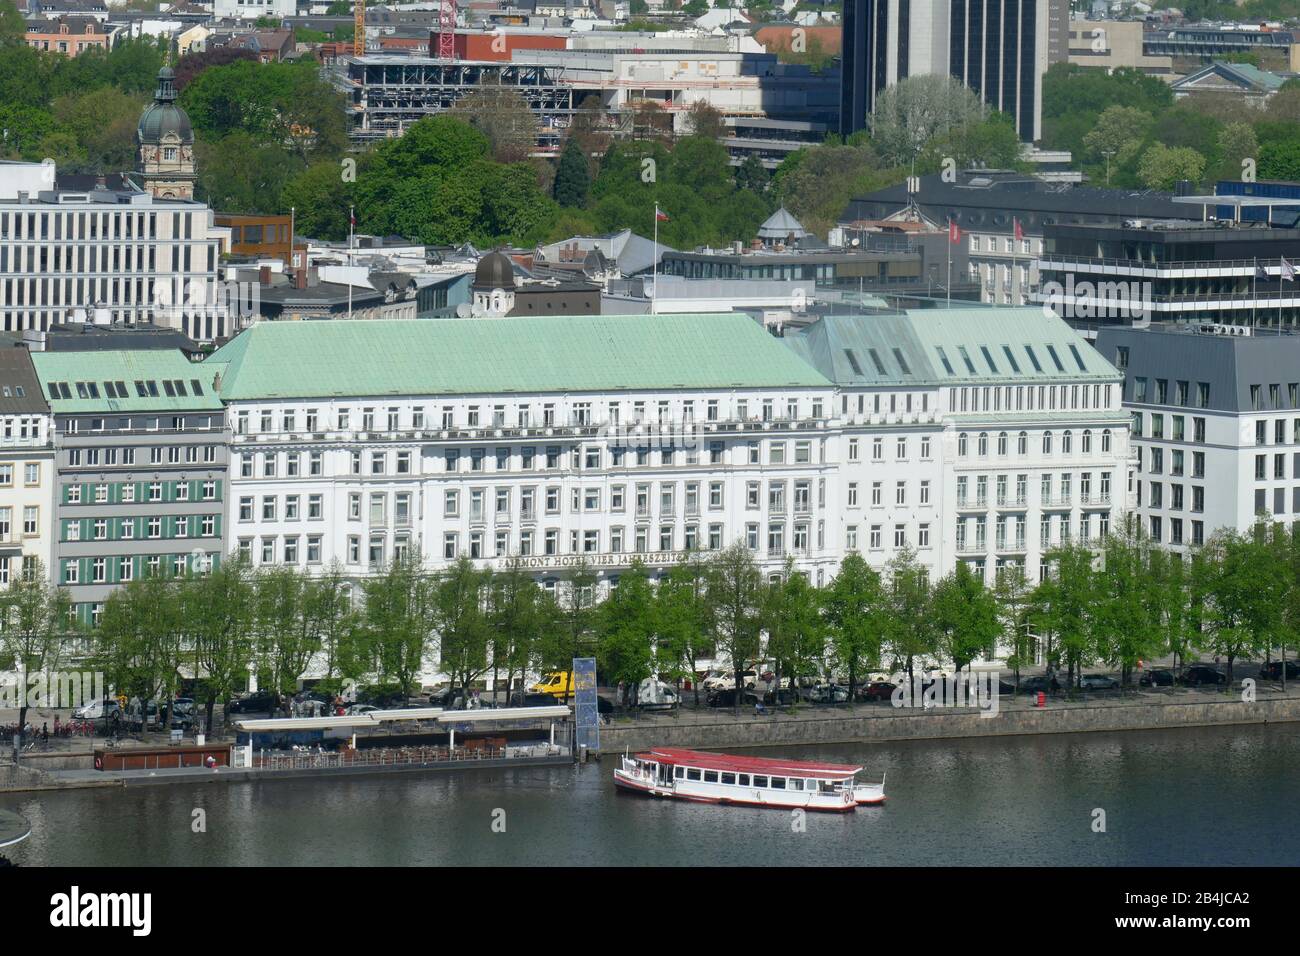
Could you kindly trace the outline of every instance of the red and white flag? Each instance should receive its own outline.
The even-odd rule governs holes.
[[[354,207],[350,207],[350,227],[355,228],[356,222]]]
[[[670,221],[670,217],[666,213],[662,212],[656,204],[655,207],[655,218],[657,222],[665,222]]]
[[[957,244],[962,241],[962,231],[955,221],[949,220],[949,241],[952,243]]]
[[[1285,257],[1281,257],[1281,276],[1288,281],[1294,281],[1296,276],[1296,272],[1295,268]]]
[[[1023,241],[1024,237],[1023,230],[1018,218],[1013,218],[1014,238],[1016,242]]]

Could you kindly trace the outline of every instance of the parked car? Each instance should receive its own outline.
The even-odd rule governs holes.
[[[457,701],[463,701],[467,696],[462,689],[450,686],[432,692],[427,696],[430,707],[439,707],[445,709],[457,709]],[[551,697],[549,703],[555,703],[555,698]]]
[[[1166,669],[1157,669],[1144,672],[1138,682],[1140,686],[1150,687],[1151,686],[1173,686],[1175,682],[1173,673]]]
[[[1080,685],[1083,690],[1106,690],[1119,688],[1121,682],[1109,676],[1098,674],[1084,675],[1080,680]]]
[[[998,691],[999,695],[1014,695],[1016,688],[1014,684],[1004,680],[999,680],[998,685]]]
[[[72,717],[81,720],[102,720],[113,722],[123,720],[123,711],[120,703],[115,699],[109,699],[92,701],[73,711]]]
[[[188,730],[193,726],[197,716],[195,708],[195,702],[192,698],[184,697],[179,697],[172,701],[171,728],[175,729]]]
[[[1275,660],[1264,663],[1261,667],[1259,676],[1264,679],[1277,680],[1282,679],[1283,667],[1283,661]],[[1285,674],[1287,680],[1300,678],[1300,663],[1288,659],[1285,663]]]
[[[1032,676],[1021,679],[1020,687],[1021,693],[1060,692],[1061,685],[1055,676],[1050,677],[1044,676]]]
[[[870,701],[890,701],[898,684],[885,680],[873,681],[859,690],[859,699]]]
[[[246,714],[271,713],[277,705],[277,696],[268,692],[259,691],[244,696],[231,701],[226,710],[226,714]]]
[[[1182,682],[1189,686],[1199,686],[1204,684],[1215,685],[1225,684],[1227,680],[1225,675],[1212,667],[1204,665],[1193,665],[1185,670],[1182,676]]]
[[[702,685],[706,691],[729,689],[735,685],[735,671],[716,671],[710,673],[705,679]],[[755,670],[743,670],[741,674],[741,681],[746,689],[754,688],[757,677]]]
[[[796,703],[800,700],[799,691],[794,688],[786,687],[777,689],[769,689],[763,693],[763,700],[766,705],[777,706],[789,706]]]
[[[846,703],[849,698],[848,689],[837,684],[821,684],[814,687],[808,692],[807,699],[814,704]]]
[[[357,703],[350,705],[347,709],[347,716],[356,716],[379,711],[382,709],[370,704]]]
[[[737,691],[733,688],[721,688],[710,693],[708,697],[708,707],[736,707]],[[758,701],[757,695],[752,690],[744,690],[740,692],[740,705],[750,707],[756,705]]]

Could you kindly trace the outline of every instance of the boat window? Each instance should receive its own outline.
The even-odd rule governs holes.
[[[704,776],[704,782],[718,783],[718,773],[715,771],[705,771]]]
[[[738,774],[739,785],[744,786],[749,786],[750,782],[749,775],[745,774]]]
[[[769,785],[767,776],[755,775],[753,779],[754,786],[760,788],[767,788]]]
[[[771,780],[771,787],[775,789],[786,789],[786,782],[785,778],[773,777]]]
[[[674,775],[676,779],[681,779],[685,776],[685,772],[684,767],[678,766],[674,768]]]
[[[723,773],[721,776],[721,783],[728,785],[735,785],[736,781],[736,777],[734,773]]]
[[[813,791],[817,789],[817,781],[813,779],[805,779],[804,784],[804,789],[808,791]]]
[[[697,781],[701,779],[701,771],[697,769],[688,769],[686,773],[687,779]]]

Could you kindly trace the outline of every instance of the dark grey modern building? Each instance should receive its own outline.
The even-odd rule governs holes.
[[[844,0],[840,131],[845,135],[864,128],[879,94],[905,77],[927,74],[948,74],[962,82],[989,104],[1012,118],[1023,140],[1036,141],[1041,135],[1041,79],[1051,62],[1051,49],[1062,58],[1069,53],[1057,35],[1054,45],[1049,38],[1061,32],[1062,11],[1069,9],[1065,0]]]
[[[1300,517],[1300,334],[1217,325],[1177,326],[1158,324],[1147,328],[1102,328],[1095,343],[1098,351],[1125,374],[1123,402],[1134,418],[1130,437],[1136,453],[1132,474],[1135,511],[1153,540],[1174,548],[1202,546],[1219,528],[1248,529],[1260,515],[1288,524]]]
[[[214,369],[190,362],[179,350],[38,352],[30,356],[55,422],[55,478],[53,492],[53,579],[69,589],[77,612],[88,623],[96,621],[107,596],[119,585],[150,574],[202,573],[225,554],[225,495],[228,457],[223,406],[213,385]]]

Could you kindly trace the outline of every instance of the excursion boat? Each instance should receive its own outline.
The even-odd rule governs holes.
[[[838,812],[852,811],[859,805],[878,805],[885,801],[883,776],[879,783],[858,782],[859,766],[720,754],[676,748],[658,748],[634,755],[626,754],[614,772],[615,785],[626,790],[655,796],[718,804],[732,804]]]

